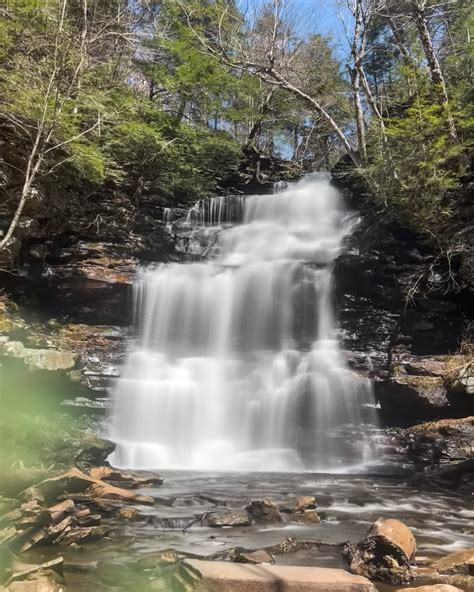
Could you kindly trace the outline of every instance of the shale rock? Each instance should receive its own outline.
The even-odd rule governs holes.
[[[246,510],[251,518],[257,522],[269,523],[282,521],[282,517],[275,503],[269,499],[264,499],[262,500],[257,500],[251,501],[249,505],[246,506]]]
[[[214,512],[208,513],[205,519],[205,524],[212,527],[235,526],[248,526],[252,523],[247,512],[235,510],[236,511]]]
[[[115,485],[119,485],[125,488],[132,489],[153,485],[163,485],[163,478],[158,476],[144,477],[138,477],[112,468],[107,466],[101,466],[91,469],[89,473],[92,478],[102,480]]]
[[[416,587],[405,588],[395,591],[398,592],[463,592],[461,589],[447,584],[434,584],[432,585],[427,585]]]
[[[474,415],[461,419],[448,419],[424,423],[408,429],[401,437],[401,441],[405,448],[408,458],[421,467],[433,467],[450,463],[458,463],[462,461],[468,461],[474,457]]]
[[[304,567],[269,565],[249,565],[230,562],[189,560],[190,564],[201,573],[202,579],[197,588],[197,592],[247,592],[276,592],[284,590],[286,592],[376,592],[375,588],[371,582],[363,577],[352,575],[343,570],[311,567]]]
[[[454,552],[432,563],[431,567],[441,574],[459,574],[474,575],[474,548],[470,548]]]
[[[0,344],[0,354],[8,357],[21,358],[29,370],[45,370],[49,371],[68,370],[74,368],[77,362],[77,355],[67,351],[60,351],[52,349],[37,349],[25,347],[21,341],[5,341]]]
[[[124,489],[112,486],[102,481],[89,476],[74,468],[63,474],[53,478],[47,479],[32,487],[24,491],[20,495],[21,499],[45,501],[50,502],[58,499],[61,494],[65,493],[69,494],[88,493],[93,498],[115,500],[121,500],[132,501],[144,504],[153,504],[153,498],[146,496],[133,493]]]
[[[409,528],[398,520],[380,518],[369,527],[366,538],[355,545],[346,545],[343,551],[343,555],[349,563],[351,572],[372,579],[394,584],[401,584],[409,582],[414,578],[409,564],[414,560],[416,549],[416,541]]]
[[[401,420],[413,423],[418,420],[434,417],[442,409],[449,407],[450,403],[447,396],[447,390],[442,378],[438,376],[417,376],[404,374],[394,376],[384,377],[376,377],[374,384],[375,395],[382,407],[385,415],[392,414],[396,417],[400,417],[402,412],[405,417]]]

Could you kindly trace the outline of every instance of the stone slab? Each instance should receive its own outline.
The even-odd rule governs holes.
[[[353,575],[341,569],[310,567],[269,565],[255,565],[216,561],[189,560],[190,564],[202,574],[202,579],[196,592],[376,592],[374,585],[366,578]]]

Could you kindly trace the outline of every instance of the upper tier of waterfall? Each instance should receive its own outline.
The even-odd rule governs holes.
[[[143,271],[136,280],[135,299],[139,331],[138,347],[131,349],[114,393],[111,436],[118,444],[112,462],[119,466],[139,468],[180,468],[226,470],[329,470],[365,461],[369,452],[362,425],[375,421],[370,383],[347,369],[335,337],[332,298],[332,263],[341,249],[342,238],[351,230],[353,218],[344,210],[340,195],[326,176],[312,175],[273,194],[234,198],[227,205],[224,198],[196,204],[188,213],[186,224],[221,228],[205,262],[160,265]],[[230,227],[220,225],[239,218],[243,221]],[[357,436],[348,440],[348,430]]]

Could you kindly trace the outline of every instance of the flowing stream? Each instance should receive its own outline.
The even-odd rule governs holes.
[[[344,208],[341,197],[326,175],[312,175],[273,194],[213,200],[196,204],[188,213],[186,225],[215,227],[217,240],[207,249],[207,258],[200,262],[164,264],[142,271],[135,285],[135,305],[139,335],[136,345],[131,349],[113,396],[111,437],[118,445],[111,462],[116,466],[140,469],[177,469],[239,471],[346,471],[373,460],[368,434],[376,419],[370,382],[350,371],[338,346],[332,298],[333,263],[355,220]],[[235,212],[242,209],[242,222],[237,224]],[[168,224],[173,215],[166,211]]]

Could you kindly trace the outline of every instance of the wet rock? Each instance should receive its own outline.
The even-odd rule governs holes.
[[[27,500],[34,500],[51,502],[59,498],[62,493],[72,494],[83,493],[87,492],[92,498],[116,500],[123,500],[146,504],[153,504],[154,501],[152,497],[136,494],[121,488],[115,487],[97,479],[96,480],[75,468],[74,468],[63,474],[53,478],[47,479],[21,493],[19,498]]]
[[[251,524],[251,520],[247,512],[235,510],[236,511],[214,512],[208,513],[205,518],[204,523],[208,526],[214,527],[233,526],[248,526]]]
[[[367,533],[367,537],[375,537],[383,543],[391,546],[396,547],[402,551],[411,563],[415,559],[416,549],[416,541],[410,529],[404,523],[397,520],[380,518],[374,523],[370,527]]]
[[[126,520],[137,520],[141,517],[139,512],[136,508],[130,507],[123,507],[118,510],[117,515],[118,518]]]
[[[474,548],[470,548],[454,552],[444,557],[433,562],[431,567],[441,574],[459,574],[474,575]]]
[[[289,520],[292,522],[307,523],[314,524],[318,524],[321,522],[321,518],[315,510],[307,510],[302,512],[296,512],[288,515]]]
[[[404,374],[394,376],[384,377],[376,377],[374,384],[375,395],[383,410],[383,414],[387,416],[391,414],[397,418],[413,423],[418,419],[424,419],[434,417],[440,410],[449,407],[450,403],[447,396],[447,390],[442,378],[438,376],[420,376]]]
[[[312,496],[300,496],[296,498],[296,499],[293,505],[292,512],[303,512],[307,510],[316,510],[316,499]]]
[[[474,415],[461,419],[448,419],[424,423],[408,429],[400,436],[401,445],[405,447],[408,458],[421,467],[434,467],[451,463],[457,463],[471,460],[474,455]]]
[[[197,588],[198,592],[210,591],[219,592],[274,592],[281,590],[288,592],[376,592],[375,588],[371,582],[363,577],[352,575],[343,570],[311,567],[304,567],[269,565],[250,565],[231,562],[189,560],[190,564],[202,574],[202,580]]]
[[[68,515],[71,514],[76,514],[77,517],[76,506],[72,500],[65,500],[48,508],[53,523],[58,523]]]
[[[18,561],[14,561],[11,569],[12,573],[6,582],[6,586],[9,587],[15,582],[20,582],[26,580],[30,580],[38,576],[44,576],[44,572],[51,571],[62,579],[63,573],[64,560],[61,556],[42,564],[36,565],[22,563]]]
[[[464,592],[459,588],[455,587],[448,584],[433,584],[431,585],[426,585],[418,587],[413,587],[400,589],[395,592]]]
[[[402,584],[410,582],[413,578],[410,564],[414,560],[416,551],[416,541],[410,529],[404,524],[397,520],[380,518],[370,526],[365,539],[354,545],[347,544],[343,551],[343,555],[349,563],[351,572],[360,575],[376,580],[396,584]]]
[[[94,467],[89,473],[91,477],[105,481],[111,484],[119,485],[125,488],[133,489],[153,485],[163,485],[163,478],[158,476],[142,477],[138,477],[112,468],[107,466]]]
[[[265,550],[272,555],[289,554],[301,550],[310,550],[316,548],[322,550],[336,549],[341,550],[344,544],[332,543],[324,543],[319,540],[306,540],[293,536],[289,536],[279,543],[266,548]]]
[[[403,368],[404,372],[410,375],[424,376],[441,377],[445,376],[448,356],[410,356],[404,355],[394,361],[396,365]]]
[[[94,434],[86,432],[81,432],[75,437],[74,446],[76,449],[75,459],[78,465],[86,467],[95,466],[103,464],[110,455],[115,449],[116,444],[106,439],[98,437]]]
[[[245,508],[251,518],[257,522],[269,523],[282,521],[282,517],[275,503],[269,499],[264,499],[262,500],[255,500],[250,502]]]
[[[131,501],[142,504],[151,505],[154,503],[154,499],[149,496],[142,495],[133,493],[121,488],[116,487],[105,483],[98,482],[91,485],[90,490],[91,495],[99,499],[120,500]]]
[[[235,562],[239,563],[262,564],[260,563],[270,564],[274,564],[274,559],[267,551],[263,550],[258,550],[254,551],[250,551],[242,552],[236,555],[234,559]]]
[[[107,535],[110,530],[107,526],[92,526],[90,527],[83,527],[71,529],[61,534],[54,542],[54,544],[62,544],[69,545],[75,543],[80,544],[97,540],[99,540]]]
[[[22,359],[29,370],[45,370],[49,371],[68,370],[74,368],[77,362],[77,355],[68,351],[61,351],[50,349],[35,349],[25,347],[21,341],[7,341],[0,343],[0,355]]]
[[[414,356],[405,354],[396,357],[394,361],[397,375],[422,376],[441,379],[446,389],[450,407],[450,412],[459,416],[468,413],[473,404],[471,398],[474,393],[474,365],[472,361],[472,355],[458,354],[434,356]]]
[[[434,583],[442,583],[453,586],[460,589],[464,592],[474,592],[474,576],[466,575],[457,575],[438,575]]]
[[[315,496],[303,495],[302,496],[298,496],[292,500],[291,499],[279,505],[280,512],[287,513],[303,512],[306,510],[316,510],[316,501],[314,497]]]

